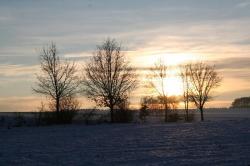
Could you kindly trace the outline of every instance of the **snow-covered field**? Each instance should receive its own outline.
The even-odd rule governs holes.
[[[38,117],[38,112],[0,112],[0,127],[13,126],[32,126],[36,125],[36,121]],[[206,120],[218,121],[223,120],[239,120],[245,118],[250,118],[250,110],[248,109],[206,109],[204,112],[205,121]],[[88,120],[93,122],[91,123],[97,123],[98,119],[109,121],[110,119],[109,111],[91,110],[86,110],[82,111],[79,111],[73,121],[74,124],[85,123],[86,119],[86,114],[88,114],[89,118]],[[150,114],[152,115],[146,117],[146,122],[149,123],[164,123],[164,111],[163,111],[159,114]],[[194,115],[194,121],[200,121],[200,112],[196,110],[190,110],[189,113]],[[135,110],[134,115],[133,122],[140,122],[139,116],[139,112]],[[177,111],[179,115],[181,115],[183,120],[181,121],[184,121],[185,113],[185,111],[181,109]],[[90,112],[92,112],[91,116],[89,116]]]
[[[250,119],[246,119],[224,120],[188,123],[151,124],[115,124],[89,125],[91,126],[79,125],[51,126],[43,127],[24,127],[8,129],[6,127],[0,128],[0,166],[11,165],[23,165],[27,166],[42,165],[60,165],[71,166],[84,165],[88,166],[95,165],[134,165],[138,166],[143,165],[221,165],[243,165],[245,166],[250,165]]]

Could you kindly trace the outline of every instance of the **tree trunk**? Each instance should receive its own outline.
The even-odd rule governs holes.
[[[168,122],[168,109],[165,109],[165,122]]]
[[[163,102],[164,102],[165,116],[165,122],[168,122],[168,100],[167,96],[164,95],[163,98],[164,96],[163,100],[164,98]]]
[[[189,109],[189,105],[187,104],[189,104],[187,100],[186,107],[186,120],[189,121],[189,111],[188,113]]]
[[[110,109],[110,114],[111,118],[110,116],[111,122],[112,123],[114,123],[114,113],[113,106],[111,106]]]
[[[60,108],[60,99],[58,98],[56,98],[56,117],[58,122],[59,122],[59,118]]]
[[[165,106],[165,122],[168,122],[168,107],[166,103]]]
[[[186,109],[186,121],[189,121],[189,118],[188,109]]]
[[[200,107],[201,119],[201,121],[204,121],[203,108],[204,107]]]

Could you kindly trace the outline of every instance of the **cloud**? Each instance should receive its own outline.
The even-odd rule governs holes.
[[[46,104],[48,103],[48,99],[44,97],[40,96],[10,96],[8,97],[0,97],[0,112],[25,112],[38,111],[39,106],[40,107],[42,101],[45,105]],[[82,97],[79,97],[78,99],[80,103],[81,107],[88,108],[94,108],[95,106],[95,104],[91,101],[86,98]]]
[[[238,4],[237,3],[237,7],[242,8],[249,7],[250,6],[250,2],[248,1],[244,1],[246,2],[242,2]]]
[[[221,94],[217,97],[220,101],[222,99],[224,100],[228,100],[232,101],[236,98],[241,97],[246,97],[250,96],[250,88],[246,88],[246,89],[237,90],[233,90],[225,92],[219,93]]]
[[[219,69],[225,69],[223,70],[227,69],[250,69],[250,57],[232,57],[228,58],[223,58],[216,60],[216,67]],[[245,71],[243,70],[242,70],[243,72]],[[245,70],[247,71],[249,70]]]
[[[36,108],[40,105],[40,101],[38,97],[30,96],[27,96],[23,97],[8,97],[0,98],[0,111],[3,112],[20,112],[35,111]]]
[[[39,57],[37,56],[27,56],[23,55],[25,56],[0,56],[0,63],[1,61],[0,65],[21,65],[28,66],[35,65],[39,64]]]
[[[244,39],[234,42],[234,44],[245,45],[247,46],[250,45],[250,39],[249,38],[245,38],[247,39]]]
[[[34,75],[37,71],[38,73],[39,65],[28,66],[16,65],[0,65],[0,75],[3,76],[7,76],[12,77],[17,76],[21,76]]]

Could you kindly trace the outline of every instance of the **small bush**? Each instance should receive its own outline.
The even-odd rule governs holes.
[[[4,126],[5,122],[5,117],[3,115],[0,119],[0,126]]]
[[[114,122],[119,123],[128,123],[133,121],[133,111],[130,110],[118,109],[114,111]]]
[[[52,111],[48,111],[51,110],[56,110],[52,107],[54,107],[54,105],[49,105],[50,109],[46,109],[45,105],[42,102],[41,105],[38,109],[39,109],[39,111],[34,113],[35,124],[39,126],[39,125],[43,125],[62,124],[68,124],[72,123],[73,119],[76,115],[77,113],[77,109],[78,105],[77,100],[74,99],[74,100],[70,98],[70,99],[67,100],[63,100],[63,102],[61,106],[63,109],[62,108],[60,112]]]
[[[139,119],[144,122],[146,121],[146,117],[149,115],[149,111],[146,106],[145,106],[141,108],[139,112]]]
[[[97,120],[97,124],[105,123],[109,123],[110,115],[108,114],[104,114],[100,116]]]
[[[188,119],[186,116],[185,118],[186,123],[187,122],[191,122],[195,121],[195,114],[192,112],[191,111],[188,115]]]
[[[14,127],[15,126],[16,127],[20,127],[26,124],[26,123],[25,119],[23,115],[20,114],[22,113],[17,113],[14,119],[15,121]]]
[[[62,124],[71,124],[73,119],[77,113],[77,111],[72,111],[65,110],[58,113],[56,112],[47,111],[41,112],[43,111],[38,112],[35,116],[35,121],[36,125],[45,125]]]
[[[40,126],[42,123],[42,113],[44,112],[40,111],[38,112],[34,112],[33,115],[34,123],[36,126]]]
[[[57,117],[56,112],[44,111],[46,112],[41,112],[41,124],[44,125],[50,125],[58,123],[57,121]]]
[[[73,110],[64,110],[60,112],[59,115],[59,121],[57,122],[64,124],[71,124],[73,120],[73,119],[77,113],[77,111]]]
[[[93,123],[95,114],[94,112],[96,111],[94,109],[90,111],[85,113],[82,115],[84,123],[88,125],[88,124]]]
[[[167,122],[176,122],[180,120],[181,120],[181,116],[176,112],[171,112],[168,114],[168,118]]]

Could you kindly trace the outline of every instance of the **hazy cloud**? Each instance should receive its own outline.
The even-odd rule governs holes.
[[[216,60],[216,65],[218,69],[250,69],[250,57],[232,57],[231,58],[227,58],[219,59],[217,62]]]

